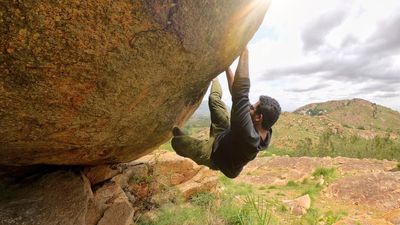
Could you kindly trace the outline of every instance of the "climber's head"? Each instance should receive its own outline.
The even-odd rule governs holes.
[[[253,123],[258,124],[256,123],[261,123],[262,128],[267,130],[271,128],[275,123],[278,119],[281,113],[281,108],[277,100],[268,96],[261,95],[256,103],[250,106],[250,111]]]

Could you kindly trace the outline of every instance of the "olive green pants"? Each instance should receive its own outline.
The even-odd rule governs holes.
[[[177,154],[186,157],[190,158],[198,164],[207,166],[213,169],[217,169],[210,159],[214,140],[217,135],[229,128],[230,124],[229,114],[226,106],[222,100],[222,90],[218,80],[214,80],[212,83],[209,99],[209,107],[211,119],[210,134],[210,138],[207,140],[201,140],[191,137],[187,135],[178,135],[173,138],[171,143],[173,148]]]

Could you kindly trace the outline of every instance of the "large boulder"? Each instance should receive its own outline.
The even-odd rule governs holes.
[[[200,192],[214,192],[217,188],[218,178],[217,173],[197,164],[191,160],[178,156],[174,153],[156,152],[129,163],[106,165],[99,165],[87,168],[63,166],[44,166],[33,174],[26,175],[7,183],[0,181],[0,225],[45,225],[49,224],[82,225],[130,225],[145,212],[151,209],[155,209],[161,205],[170,203],[180,199],[187,199]]]
[[[184,0],[180,1],[172,0],[161,1],[151,0],[99,0],[23,1],[0,1],[0,165],[54,164],[92,164],[127,162],[146,154],[171,137],[170,131],[174,124],[182,124],[196,108],[203,96],[211,80],[225,69],[240,53],[261,24],[268,5],[266,0],[210,0],[202,1]]]
[[[76,225],[85,225],[89,210],[89,203],[93,196],[89,181],[81,174],[68,171],[60,171],[62,170],[44,174],[36,174],[36,176],[32,176],[25,179],[19,184],[10,186],[3,186],[0,196],[0,225],[36,225],[53,224]]]

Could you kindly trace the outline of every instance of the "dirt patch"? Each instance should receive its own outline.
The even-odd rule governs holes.
[[[340,179],[331,184],[328,188],[328,192],[327,196],[339,200],[353,203],[354,205],[365,204],[384,210],[387,210],[400,208],[400,172],[381,172],[371,174],[359,175]]]
[[[397,170],[397,162],[384,160],[364,159],[357,159],[341,157],[332,158],[330,157],[319,158],[315,157],[260,157],[248,164],[242,173],[236,180],[237,183],[243,182],[257,187],[257,193],[267,199],[271,199],[277,202],[282,202],[282,199],[293,199],[305,193],[309,193],[313,195],[312,199],[311,210],[314,214],[318,211],[320,218],[331,215],[341,215],[336,224],[398,224],[393,222],[400,218],[397,213],[393,215],[387,216],[388,213],[400,209],[400,171]],[[328,171],[334,167],[334,174],[327,177],[313,175],[317,168]],[[282,214],[281,217],[286,218],[288,214]],[[289,220],[296,221],[296,217]],[[309,216],[313,213],[309,213],[304,216]]]
[[[318,167],[329,168],[336,168],[340,176],[350,176],[375,173],[389,171],[396,167],[397,163],[392,161],[368,159],[356,159],[341,157],[332,158],[328,157],[319,158],[317,157],[260,157],[249,163],[237,180],[258,185],[284,185],[289,181],[301,181],[312,176],[312,174]]]

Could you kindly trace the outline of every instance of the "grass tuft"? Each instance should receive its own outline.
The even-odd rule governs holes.
[[[286,186],[291,187],[295,187],[299,186],[299,184],[292,180],[289,180],[286,185]]]
[[[315,171],[311,174],[315,177],[319,177],[323,176],[325,180],[329,181],[335,178],[336,172],[335,168],[329,168],[319,167],[315,169]]]

